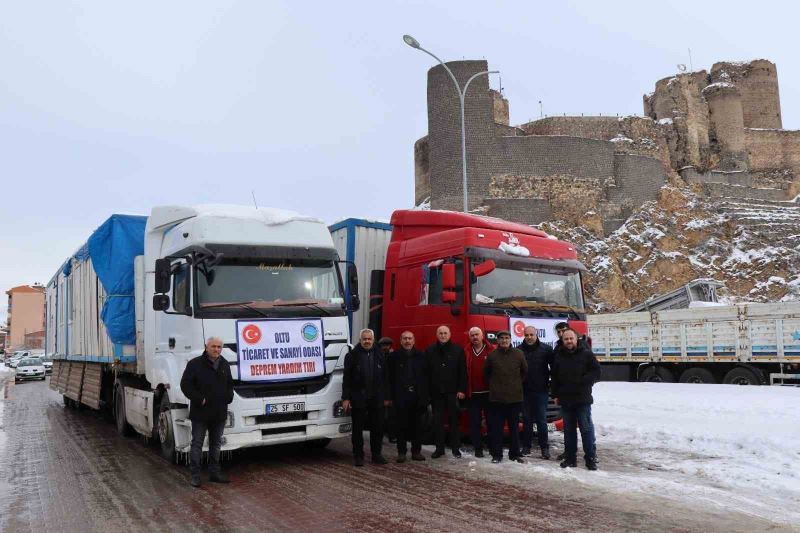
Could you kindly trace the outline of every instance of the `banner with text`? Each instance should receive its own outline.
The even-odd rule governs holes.
[[[240,380],[252,382],[273,382],[293,380],[320,376],[325,373],[322,319],[261,319],[257,320],[237,320],[237,359]]]
[[[536,327],[539,341],[554,347],[558,337],[554,328],[557,323],[565,320],[563,319],[550,319],[522,317],[515,317],[513,316],[509,318],[509,330],[511,334],[512,346],[517,347],[524,341],[524,331],[526,327],[531,326]]]

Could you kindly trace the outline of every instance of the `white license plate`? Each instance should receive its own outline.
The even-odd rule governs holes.
[[[266,404],[265,409],[265,414],[268,415],[288,413],[299,412],[305,412],[305,402],[294,402],[292,403]]]

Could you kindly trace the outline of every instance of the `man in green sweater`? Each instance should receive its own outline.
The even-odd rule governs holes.
[[[501,463],[503,452],[502,444],[505,424],[508,425],[511,443],[509,451],[509,460],[521,463],[525,462],[521,458],[518,426],[523,398],[523,381],[527,373],[527,363],[523,352],[516,348],[511,347],[511,334],[507,331],[501,331],[497,333],[498,347],[489,354],[484,366],[484,372],[489,388],[490,442],[493,463]]]

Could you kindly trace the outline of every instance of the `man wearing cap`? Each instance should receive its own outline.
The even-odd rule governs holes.
[[[483,416],[488,421],[488,401],[489,391],[484,374],[484,365],[489,354],[493,351],[494,347],[485,342],[483,331],[478,327],[472,327],[468,332],[470,343],[466,350],[466,366],[468,378],[467,385],[467,395],[469,407],[470,429],[471,440],[474,448],[475,457],[484,458],[483,450],[482,425]]]
[[[436,451],[430,456],[434,459],[441,457],[445,452],[445,435],[444,426],[446,413],[449,427],[449,443],[454,457],[461,458],[460,445],[459,412],[458,401],[465,398],[467,377],[464,352],[462,348],[451,340],[451,332],[448,326],[444,325],[437,328],[437,341],[426,350],[426,354],[430,367],[430,388]]]
[[[400,348],[391,353],[388,364],[389,387],[388,392],[395,418],[394,422],[397,432],[397,462],[402,463],[406,461],[407,441],[411,441],[412,460],[419,461],[426,460],[421,452],[422,422],[430,402],[429,387],[430,371],[426,355],[414,347],[415,337],[411,331],[403,331],[400,338]]]
[[[489,354],[484,366],[484,372],[489,387],[490,435],[491,450],[493,463],[498,463],[502,461],[503,450],[502,446],[504,427],[508,423],[511,443],[509,451],[509,459],[520,463],[524,462],[521,457],[518,428],[520,414],[523,397],[523,382],[527,373],[527,365],[524,354],[518,349],[511,347],[511,336],[509,331],[501,331],[497,333],[498,347]]]
[[[396,442],[397,433],[395,423],[394,408],[390,406],[384,407],[384,429],[389,442],[392,443]],[[384,336],[378,340],[378,346],[386,361],[388,366],[390,356],[391,356],[393,344],[393,341],[390,337]]]

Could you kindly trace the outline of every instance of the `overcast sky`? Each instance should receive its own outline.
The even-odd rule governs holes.
[[[709,68],[714,61],[768,58],[778,65],[784,128],[800,128],[800,65],[796,60],[797,10],[782,2],[467,2],[314,2],[230,1],[110,2],[25,0],[0,3],[0,289],[49,280],[60,264],[112,213],[147,214],[154,204],[230,203],[251,205],[253,190],[261,206],[283,207],[332,221],[351,216],[389,219],[392,210],[413,204],[413,141],[427,133],[425,77],[433,59],[404,45],[400,37],[407,32],[443,59],[486,58],[493,69],[500,69],[513,125],[538,116],[540,99],[546,114],[642,114],[642,93],[651,92],[656,80],[676,72],[677,63],[689,64],[690,47],[694,69]],[[7,300],[0,298],[0,320]]]

